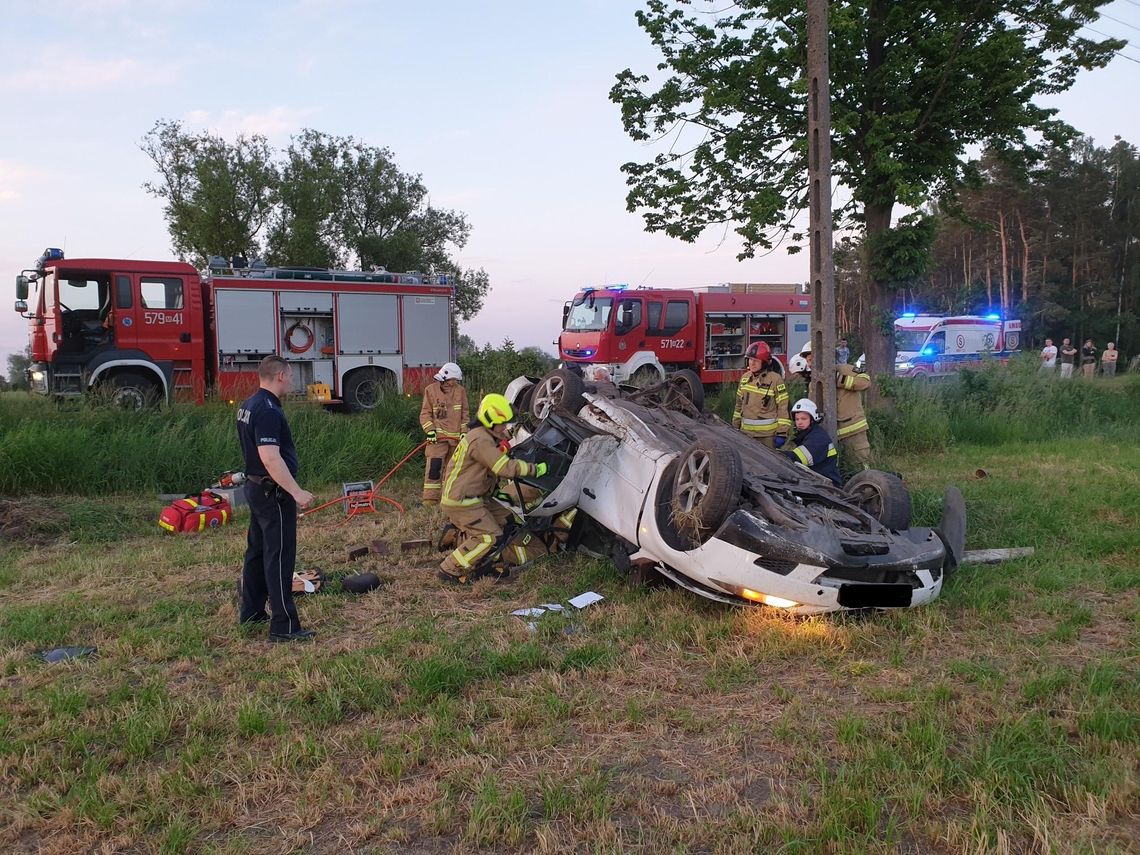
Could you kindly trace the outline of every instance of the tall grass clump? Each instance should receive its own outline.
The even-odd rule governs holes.
[[[0,397],[0,495],[59,493],[82,495],[147,491],[182,493],[209,485],[224,471],[243,468],[236,435],[234,407],[216,402],[203,407],[182,404],[140,413],[80,405],[68,410],[46,400],[23,400],[11,403]],[[392,396],[368,414],[346,415],[305,404],[285,404],[301,462],[300,481],[315,485],[374,477],[382,474],[418,443],[418,398]]]

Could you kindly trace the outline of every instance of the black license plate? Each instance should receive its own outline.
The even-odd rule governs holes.
[[[910,607],[913,589],[910,585],[902,584],[844,584],[839,586],[838,601],[841,606],[849,608],[889,608]]]

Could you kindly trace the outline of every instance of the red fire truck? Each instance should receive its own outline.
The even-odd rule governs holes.
[[[30,379],[35,392],[58,397],[78,397],[99,390],[120,406],[135,408],[162,401],[205,402],[208,392],[237,401],[258,387],[257,364],[265,355],[280,354],[293,364],[294,393],[353,410],[372,409],[387,390],[419,391],[451,356],[453,290],[446,278],[407,274],[254,267],[222,268],[223,259],[211,259],[212,270],[201,274],[188,263],[110,259],[65,259],[62,250],[48,248],[33,267],[18,275],[16,309],[29,319],[32,361]]]
[[[563,330],[558,340],[560,356],[566,365],[606,364],[616,382],[630,382],[640,385],[661,380],[668,373],[682,369],[694,369],[706,384],[738,381],[746,366],[744,352],[752,342],[767,341],[773,354],[786,364],[787,354],[796,354],[810,338],[810,297],[796,284],[726,284],[691,290],[639,288],[632,291],[621,285],[580,291],[563,308]]]

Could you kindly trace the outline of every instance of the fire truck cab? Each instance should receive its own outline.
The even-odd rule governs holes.
[[[746,368],[745,349],[754,342],[767,341],[773,354],[783,361],[809,340],[810,300],[796,285],[771,285],[731,284],[691,290],[643,288],[631,290],[622,285],[582,289],[563,308],[563,330],[559,338],[559,355],[568,367],[601,364],[608,368],[615,381],[642,385],[663,380],[666,374],[686,368],[697,372],[705,384],[736,382]]]
[[[32,360],[29,378],[34,391],[57,397],[79,397],[99,390],[115,404],[132,409],[159,402],[188,401],[202,404],[210,391],[227,400],[240,399],[258,387],[257,364],[265,355],[280,354],[293,364],[294,392],[323,403],[342,403],[351,410],[372,409],[387,391],[419,390],[451,355],[452,289],[445,278],[393,273],[265,268],[223,269],[224,260],[211,259],[211,272],[201,274],[188,263],[110,259],[65,259],[61,250],[51,248],[17,278],[17,309],[29,320]]]

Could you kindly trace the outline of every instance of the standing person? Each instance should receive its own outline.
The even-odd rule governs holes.
[[[731,425],[770,448],[780,448],[785,444],[792,425],[788,409],[789,398],[783,378],[774,362],[769,345],[761,340],[752,344],[746,349],[747,370],[740,379]]]
[[[237,410],[237,433],[242,450],[247,481],[243,489],[251,514],[241,584],[241,602],[239,620],[241,624],[269,622],[269,642],[288,642],[312,639],[316,633],[302,628],[292,594],[292,585],[296,551],[297,510],[312,504],[313,495],[295,481],[299,460],[280,398],[291,388],[292,368],[281,356],[271,355],[261,360],[258,369],[260,388]]]
[[[459,545],[440,564],[440,580],[455,584],[466,584],[475,577],[503,534],[503,526],[511,513],[496,502],[489,508],[487,500],[495,490],[500,478],[541,477],[546,474],[547,466],[543,461],[535,464],[510,458],[507,448],[509,439],[507,426],[514,418],[513,410],[504,395],[493,393],[484,397],[478,407],[476,417],[468,425],[468,430],[461,438],[445,474],[440,504],[449,520],[458,530]],[[502,579],[509,575],[509,569],[497,562],[491,572]],[[510,553],[501,555],[505,563],[510,563]]]
[[[1105,350],[1101,356],[1101,367],[1103,376],[1107,378],[1114,377],[1116,369],[1119,352],[1116,350],[1113,342],[1108,342]]]
[[[862,393],[871,386],[870,375],[857,371],[851,364],[837,365],[836,377],[837,397],[837,438],[848,460],[864,468],[869,464],[872,452],[869,440],[869,424],[862,404]],[[809,342],[798,357],[794,357],[789,364],[791,372],[801,374],[810,383],[813,358]]]
[[[815,404],[811,399],[803,398],[794,403],[791,408],[795,427],[795,447],[783,452],[792,460],[830,479],[836,486],[841,486],[843,482],[837,463],[838,453],[832,440],[820,424],[821,416]]]
[[[843,365],[849,363],[850,359],[850,350],[846,338],[839,338],[836,350],[836,363],[839,365]]]
[[[1051,338],[1046,338],[1045,343],[1040,355],[1041,365],[1040,367],[1042,372],[1052,372],[1055,368],[1057,360],[1058,351]]]
[[[442,476],[469,419],[469,407],[467,394],[462,384],[462,371],[456,363],[448,362],[434,376],[436,382],[429,385],[424,392],[420,413],[420,423],[428,442],[425,451],[425,472],[421,501],[426,505],[439,504]]]
[[[1073,372],[1077,350],[1071,343],[1070,338],[1064,338],[1060,352],[1061,365],[1060,374],[1061,379],[1071,378]]]
[[[1083,377],[1090,380],[1094,374],[1098,352],[1093,343],[1093,339],[1087,339],[1081,350],[1081,364]]]

